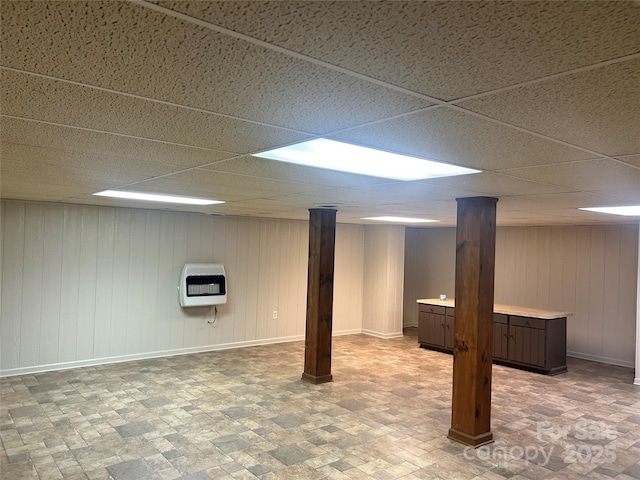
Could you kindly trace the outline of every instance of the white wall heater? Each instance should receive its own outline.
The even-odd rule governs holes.
[[[226,277],[223,265],[217,264],[185,264],[182,270],[179,287],[178,286],[180,302],[181,307],[202,306],[207,306],[225,304],[227,300]]]

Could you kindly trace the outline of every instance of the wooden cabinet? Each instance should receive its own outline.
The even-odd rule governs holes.
[[[418,340],[421,345],[425,345],[436,350],[445,351],[446,339],[445,331],[446,329],[446,307],[426,305],[421,305],[419,311],[419,317]]]
[[[447,352],[451,352],[453,347],[453,329],[454,309],[440,306],[421,305],[419,309],[419,316],[418,339],[420,344],[432,349]]]
[[[567,372],[566,359],[566,317],[551,319],[542,319],[509,315],[508,322],[507,358],[494,356],[494,362],[505,365],[551,375]],[[495,321],[494,323],[494,340],[495,338]]]
[[[508,360],[508,342],[509,338],[508,329],[508,316],[503,314],[498,314],[494,313],[493,332],[493,356],[494,360]]]
[[[566,317],[546,319],[494,313],[493,332],[493,359],[494,363],[551,375],[566,372]],[[425,304],[419,304],[419,317],[418,340],[421,347],[448,353],[452,353],[453,345],[455,308]]]

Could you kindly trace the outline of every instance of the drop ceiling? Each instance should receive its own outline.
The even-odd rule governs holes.
[[[579,211],[577,207],[640,204],[640,3],[632,1],[581,2],[577,1],[406,2],[252,1],[1,1],[0,112],[0,195],[6,199],[136,207],[141,203],[93,196],[98,190],[115,189],[214,198],[227,203],[202,207],[144,203],[145,208],[245,216],[308,219],[308,209],[321,204],[338,204],[338,222],[365,223],[360,217],[391,215],[436,219],[440,226],[456,225],[456,197],[491,196],[498,197],[498,225],[547,225],[637,223],[639,219]],[[251,154],[318,137],[323,137],[483,170],[478,174],[408,182],[401,182],[285,164],[255,157]]]

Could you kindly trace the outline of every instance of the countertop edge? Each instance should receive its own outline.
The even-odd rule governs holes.
[[[574,313],[542,309],[531,307],[526,307],[498,304],[494,304],[494,313],[517,316],[537,318],[545,320],[549,320],[571,316]],[[455,308],[455,302],[453,299],[449,299],[442,301],[436,298],[434,299],[417,299],[416,303],[444,307]]]

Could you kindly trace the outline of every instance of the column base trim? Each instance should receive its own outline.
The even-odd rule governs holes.
[[[492,432],[486,432],[480,435],[472,436],[454,429],[450,428],[447,436],[450,439],[469,446],[475,447],[479,447],[493,442],[493,436]]]
[[[320,384],[325,383],[332,382],[332,374],[325,375],[319,376],[312,375],[305,372],[303,372],[302,376],[302,380],[313,384]]]

